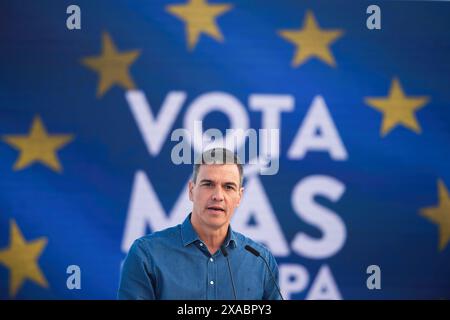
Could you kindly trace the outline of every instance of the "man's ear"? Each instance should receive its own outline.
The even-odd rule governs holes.
[[[244,188],[242,186],[239,190],[239,199],[237,205],[239,206],[241,200],[243,195]]]
[[[193,201],[193,189],[194,185],[193,181],[189,181],[189,197],[190,201]]]

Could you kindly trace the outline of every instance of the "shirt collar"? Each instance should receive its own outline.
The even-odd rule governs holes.
[[[190,213],[186,218],[182,224],[181,227],[181,234],[183,245],[186,246],[197,241],[201,241],[201,240],[198,235],[195,231],[191,223],[191,217],[192,213]],[[230,225],[228,229],[227,235],[224,242],[226,247],[230,246],[231,245],[234,249],[237,245],[237,238],[234,231],[232,229]]]
[[[224,242],[225,243],[225,247],[229,247],[231,245],[232,248],[236,248],[237,244],[237,241],[235,233],[232,229],[230,224],[228,230],[227,235]]]
[[[200,239],[197,234],[193,228],[193,227],[190,220],[192,212],[186,218],[182,224],[181,227],[181,233],[183,245],[186,246]]]

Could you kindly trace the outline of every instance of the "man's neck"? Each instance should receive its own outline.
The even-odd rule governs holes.
[[[209,252],[213,254],[218,250],[225,240],[228,230],[228,224],[219,229],[212,229],[207,226],[203,225],[201,222],[196,220],[195,218],[191,217],[191,224],[201,240],[204,242],[207,247]]]

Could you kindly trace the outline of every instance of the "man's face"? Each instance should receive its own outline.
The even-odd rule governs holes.
[[[239,205],[243,190],[240,186],[239,170],[236,164],[213,164],[211,165],[200,165],[196,183],[189,181],[189,197],[193,204],[193,215],[196,215],[196,220],[203,226],[214,229],[218,229],[229,224],[236,207]]]

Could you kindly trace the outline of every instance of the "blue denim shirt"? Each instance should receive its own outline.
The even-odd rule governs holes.
[[[198,299],[207,300],[212,299],[233,300],[234,296],[229,272],[226,259],[220,250],[211,255],[206,246],[200,239],[192,226],[189,215],[182,224],[142,237],[134,242],[127,256],[123,266],[118,294],[118,299],[180,299],[193,300]],[[249,245],[258,250],[267,261],[278,282],[278,269],[275,259],[268,249],[239,233],[232,231],[230,226],[224,243],[227,251],[236,290],[236,297],[240,300],[245,299],[252,300],[271,299],[276,300],[280,299],[278,292],[263,261],[246,250],[244,245]]]

